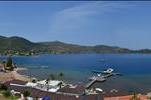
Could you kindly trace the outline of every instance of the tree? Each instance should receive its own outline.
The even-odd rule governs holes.
[[[61,71],[58,76],[62,79],[62,78],[64,75],[63,71],[62,73]]]
[[[7,59],[6,66],[8,70],[13,70],[13,62],[11,57],[10,55]]]
[[[7,67],[13,66],[12,65],[12,58],[9,56],[7,59],[7,65],[6,63]]]
[[[24,97],[26,97],[30,96],[30,92],[28,91],[24,91],[23,93]]]
[[[62,72],[59,73],[59,78],[62,79],[64,75],[64,73]],[[61,88],[63,83],[61,82],[59,85],[60,89]]]
[[[62,84],[64,83],[60,82],[62,83],[59,83],[58,87],[59,85],[59,88],[62,88]]]

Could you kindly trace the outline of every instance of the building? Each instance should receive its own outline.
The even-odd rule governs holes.
[[[34,87],[38,89],[50,92],[57,92],[57,89],[58,91],[61,87],[62,81],[54,80],[49,80],[48,82],[45,80],[40,81],[36,82],[36,85]]]
[[[104,97],[104,100],[132,100],[133,96],[134,95],[127,95],[123,96],[119,96],[109,97]],[[148,100],[148,99],[146,95],[142,95],[141,94],[137,95],[137,97],[138,99],[136,100]]]
[[[67,86],[63,87],[56,92],[53,92],[45,91],[41,89],[35,88],[36,85],[36,87],[43,86],[42,88],[46,88],[44,87],[48,85],[45,85],[45,81],[44,80],[42,81],[37,82],[37,83],[33,83],[25,82],[17,80],[10,80],[12,81],[8,81],[4,83],[9,89],[9,90],[14,92],[15,93],[19,93],[23,94],[25,90],[26,91],[29,91],[31,95],[32,98],[39,98],[38,100],[43,97],[48,96],[52,99],[50,100],[103,100],[103,98],[102,94],[98,93],[100,94],[95,93],[97,94],[86,94],[84,93],[85,89],[83,86],[76,85],[74,86]],[[49,84],[49,88],[58,88],[58,86],[60,82],[58,81],[51,81],[53,82],[48,82]],[[36,84],[38,83],[38,85]]]

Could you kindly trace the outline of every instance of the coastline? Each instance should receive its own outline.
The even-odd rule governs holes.
[[[1,83],[3,83],[7,81],[14,80],[28,81],[31,81],[33,79],[30,77],[25,75],[21,75],[21,74],[17,72],[19,71],[23,71],[28,69],[25,68],[18,68],[14,69],[14,71],[2,72],[0,72],[0,77]]]
[[[23,71],[28,69],[26,68],[16,68],[15,70],[11,72],[14,78],[15,79],[25,81],[31,81],[32,79],[33,78],[26,75],[23,75],[17,72],[19,71]]]

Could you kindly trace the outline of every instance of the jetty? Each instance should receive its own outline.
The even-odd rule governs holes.
[[[90,82],[85,85],[85,86],[87,89],[91,86],[96,82],[103,82],[107,80],[105,79],[111,76],[119,74],[117,73],[110,73],[108,74],[103,75],[99,76],[94,76],[89,78]]]
[[[91,80],[88,84],[87,83],[85,87],[88,88],[91,86],[93,85],[91,84],[94,84],[96,82],[103,82],[107,80],[103,77],[101,76],[92,76],[94,77],[90,77],[89,80]]]

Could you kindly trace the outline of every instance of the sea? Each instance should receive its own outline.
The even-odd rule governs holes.
[[[109,78],[104,82],[100,83],[100,82],[95,83],[92,87],[92,88],[96,88],[97,87],[101,88],[105,91],[109,91],[113,89],[115,89],[122,92],[137,92],[142,93],[151,92],[151,54],[42,54],[44,55],[28,56],[13,56],[13,62],[17,64],[19,68],[20,67],[23,67],[28,69],[25,71],[20,71],[19,73],[30,76],[31,77],[35,77],[39,79],[45,79],[49,77],[51,73],[52,74],[56,77],[57,80],[59,73],[63,73],[62,79],[60,80],[64,80],[66,82],[74,84],[80,84],[84,85],[88,83],[89,82],[88,78],[95,75],[97,75],[91,71],[97,70],[95,71],[102,71],[108,68],[113,68],[115,73],[119,73],[122,75],[118,76],[114,76]],[[6,60],[6,56],[1,56],[0,58],[1,62],[2,60]]]

